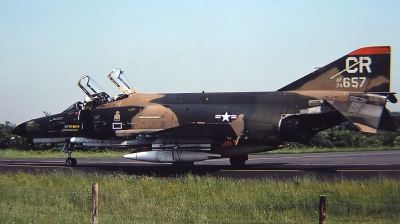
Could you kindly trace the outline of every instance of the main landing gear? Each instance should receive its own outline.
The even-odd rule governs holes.
[[[67,165],[65,166],[73,167],[77,165],[77,160],[74,158],[72,158],[72,153],[74,149],[74,146],[70,143],[65,143],[65,144],[61,151],[65,153],[69,153],[68,154],[65,164]]]
[[[246,161],[248,160],[248,156],[246,153],[245,155],[235,156],[230,157],[230,164],[235,167],[244,166]]]

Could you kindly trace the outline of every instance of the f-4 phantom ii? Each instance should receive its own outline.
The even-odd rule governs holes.
[[[115,69],[107,76],[123,93],[112,98],[105,92],[99,89],[94,81],[88,76],[83,76],[77,84],[87,96],[84,102],[76,102],[61,113],[30,120],[20,124],[12,130],[14,134],[27,138],[33,143],[65,143],[64,151],[68,153],[67,166],[77,166],[77,160],[70,155],[76,147],[125,147],[133,150],[122,157],[127,159],[165,163],[192,163],[209,159],[230,158],[230,163],[235,166],[244,165],[248,158],[248,154],[279,149],[286,146],[288,142],[306,142],[317,133],[346,121],[350,122],[362,132],[376,133],[379,128],[395,132],[396,128],[385,106],[387,101],[394,103],[398,102],[394,92],[390,92],[390,66],[391,48],[387,46],[377,46],[358,49],[273,92],[182,93],[170,94],[147,94],[135,92],[121,69]]]

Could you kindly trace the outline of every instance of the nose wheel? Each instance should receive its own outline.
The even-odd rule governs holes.
[[[68,166],[73,167],[77,165],[77,160],[74,158],[67,158],[66,161],[66,166]]]
[[[77,160],[74,158],[72,158],[72,152],[74,149],[73,145],[69,143],[66,143],[62,149],[61,151],[65,153],[69,153],[68,154],[65,164],[67,165],[65,166],[73,167],[77,165]]]

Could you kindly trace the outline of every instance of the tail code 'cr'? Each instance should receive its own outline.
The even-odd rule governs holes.
[[[325,66],[278,90],[279,91],[290,91],[331,90],[358,92],[390,92],[390,56],[391,50],[390,46],[377,46],[373,47],[369,47],[361,48],[350,53]]]

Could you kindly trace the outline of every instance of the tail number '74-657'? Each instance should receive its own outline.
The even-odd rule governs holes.
[[[336,88],[348,88],[352,87],[355,88],[359,88],[363,87],[366,80],[366,77],[343,77],[345,78],[340,77],[336,79]]]

